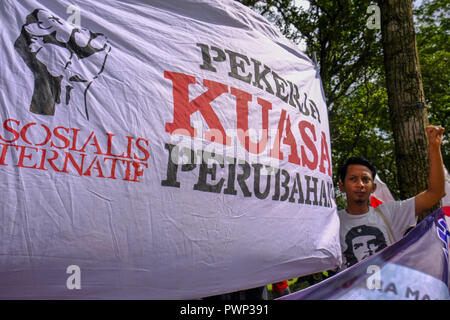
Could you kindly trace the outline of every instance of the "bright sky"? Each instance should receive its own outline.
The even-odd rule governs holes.
[[[295,5],[303,8],[306,10],[308,9],[310,5],[309,1],[305,0],[294,0]],[[306,44],[304,40],[301,40],[298,45],[298,47],[301,49],[299,50],[305,51],[306,49]]]
[[[297,6],[303,7],[304,9],[308,9],[310,5],[309,1],[305,0],[294,0],[294,2],[296,5]]]

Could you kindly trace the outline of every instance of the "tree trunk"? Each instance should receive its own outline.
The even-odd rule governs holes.
[[[412,0],[378,0],[381,11],[381,27],[387,90],[391,121],[395,144],[398,173],[398,180],[400,188],[400,194],[403,199],[414,196],[427,188],[429,168],[428,145],[425,128],[428,124],[427,113],[425,106],[425,100],[419,63],[412,11]]]

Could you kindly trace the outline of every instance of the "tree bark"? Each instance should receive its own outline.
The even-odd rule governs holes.
[[[400,188],[400,194],[403,199],[414,196],[427,188],[429,168],[428,143],[425,128],[428,124],[428,120],[419,62],[412,11],[412,0],[378,0],[381,11],[381,27],[387,90],[391,121],[396,151],[396,159],[398,171],[398,180]]]

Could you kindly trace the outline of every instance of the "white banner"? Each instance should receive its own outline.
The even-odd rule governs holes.
[[[331,176],[331,154],[327,112],[318,71],[311,61],[264,19],[235,1],[159,1],[3,0],[0,5],[1,41],[0,62],[0,202],[0,298],[89,299],[191,299],[254,287],[340,266],[339,226]]]

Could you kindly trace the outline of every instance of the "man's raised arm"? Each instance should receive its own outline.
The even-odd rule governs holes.
[[[415,196],[415,214],[417,216],[424,211],[434,206],[445,194],[445,177],[441,152],[441,145],[443,138],[443,132],[446,130],[440,126],[427,126],[426,131],[429,143],[429,155],[430,167],[428,189]]]

